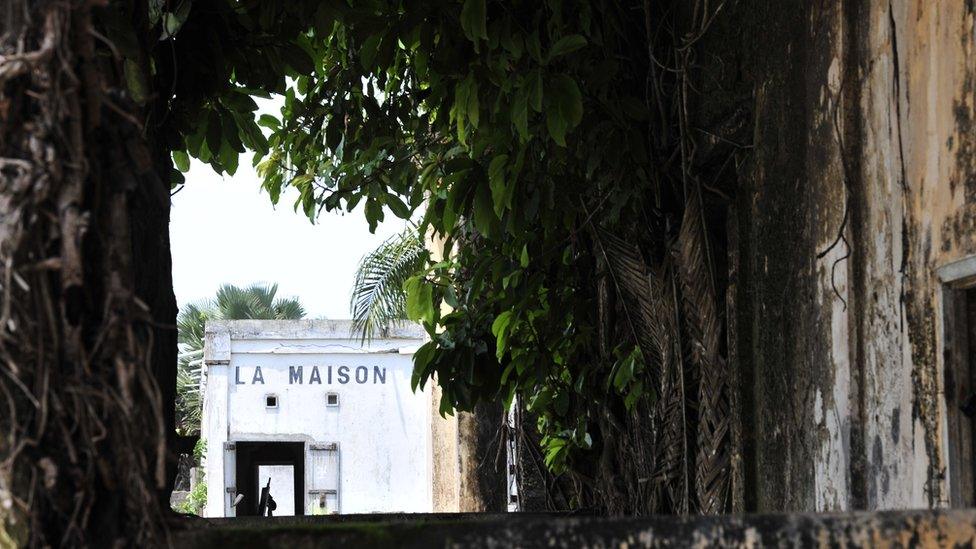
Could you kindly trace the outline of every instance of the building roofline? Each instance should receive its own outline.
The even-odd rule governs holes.
[[[250,320],[219,320],[207,321],[205,328],[206,334],[228,333],[231,339],[325,339],[360,340],[360,334],[353,331],[352,320],[331,320],[327,319],[315,320]],[[410,322],[404,322],[398,326],[391,327],[387,333],[378,335],[375,339],[384,340],[424,340],[427,334],[420,325]]]

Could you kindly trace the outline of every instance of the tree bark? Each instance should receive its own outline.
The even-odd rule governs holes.
[[[460,483],[459,512],[503,512],[507,511],[506,462],[503,422],[504,410],[500,403],[482,403],[476,405],[472,412],[458,412]]]
[[[97,9],[92,2],[41,2],[1,0],[0,14],[0,410],[0,528],[20,543],[76,545],[148,544],[161,542],[165,496],[175,470],[175,460],[167,459],[166,447],[174,433],[172,401],[175,388],[176,336],[168,235],[170,166],[166,149],[153,141],[152,103],[137,105],[126,90],[122,59],[94,23]],[[145,16],[144,4],[112,6],[132,23]],[[140,60],[125,59],[126,69],[149,72],[145,56]]]

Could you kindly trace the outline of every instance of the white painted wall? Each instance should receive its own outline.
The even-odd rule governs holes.
[[[306,513],[318,496],[309,492],[330,477],[316,468],[334,467],[335,455],[311,449],[311,445],[338,444],[338,510],[343,513],[401,512],[428,512],[432,510],[431,403],[429,391],[411,392],[412,352],[423,342],[421,330],[413,328],[398,331],[389,338],[372,342],[366,349],[349,336],[349,323],[332,321],[227,321],[208,324],[205,360],[208,369],[205,391],[203,435],[207,442],[208,499],[205,516],[233,516],[232,497],[225,489],[235,483],[234,451],[225,449],[225,442],[248,441],[301,441],[306,443]],[[290,368],[301,367],[303,383],[290,382]],[[332,391],[340,396],[338,407],[326,406],[326,395]],[[266,395],[278,395],[278,408],[266,408]],[[312,369],[318,367],[321,383],[312,383]],[[260,367],[264,383],[255,383],[255,371]],[[348,380],[343,384],[340,373],[348,373]],[[212,479],[225,479],[224,486]]]

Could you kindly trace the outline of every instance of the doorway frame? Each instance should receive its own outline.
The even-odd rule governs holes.
[[[263,465],[294,465],[294,490],[295,516],[305,516],[305,507],[306,443],[302,441],[259,440],[235,441],[235,475],[237,492],[245,495],[245,506],[237,511],[237,516],[256,516],[260,493],[257,488],[260,484],[258,468]]]
[[[967,298],[967,293],[976,291],[976,254],[943,265],[936,270],[940,284],[942,319],[942,385],[946,439],[945,443],[947,476],[948,503],[951,508],[973,507],[976,503],[976,417],[967,416],[962,409],[966,395],[976,393],[976,366],[973,359],[976,348],[976,338],[972,335],[975,331],[972,318],[976,318],[976,311],[969,311],[976,305]]]

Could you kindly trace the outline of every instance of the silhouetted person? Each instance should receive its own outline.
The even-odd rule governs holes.
[[[267,486],[262,488],[260,500],[258,508],[258,516],[264,516],[266,511],[268,517],[273,517],[273,511],[276,510],[276,503],[270,493],[270,486],[271,480],[269,476]]]

